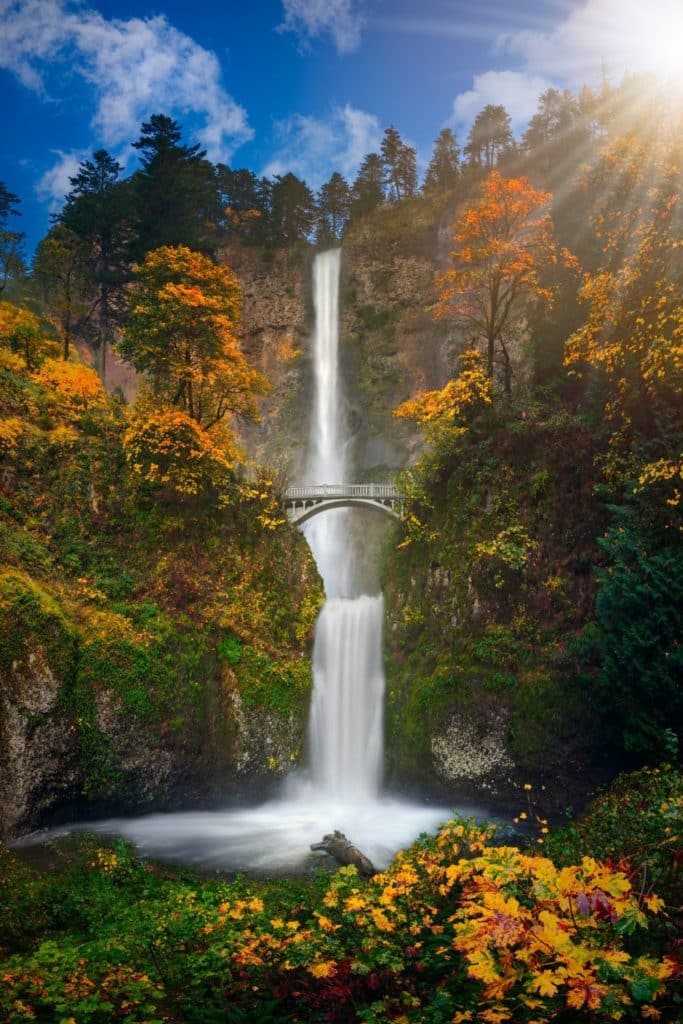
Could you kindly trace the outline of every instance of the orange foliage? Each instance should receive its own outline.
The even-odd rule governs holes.
[[[240,319],[241,295],[237,278],[228,267],[216,265],[205,255],[181,246],[160,248],[149,253],[138,273],[129,319],[118,351],[138,369],[151,375],[157,399],[180,409],[208,430],[233,412],[258,419],[255,396],[269,390],[266,379],[249,365],[240,349],[236,328]]]
[[[513,324],[518,323],[531,303],[551,305],[554,290],[541,282],[542,267],[562,261],[571,267],[576,265],[575,258],[565,251],[559,251],[554,239],[552,222],[547,209],[552,197],[551,193],[535,190],[526,177],[506,179],[494,170],[482,184],[479,197],[454,224],[454,248],[451,254],[454,267],[439,278],[441,290],[436,312],[438,317],[454,318],[465,329],[473,332],[487,342],[487,375],[492,377],[496,345],[503,355],[506,374],[506,389],[509,389],[509,360],[505,344],[505,335]]]

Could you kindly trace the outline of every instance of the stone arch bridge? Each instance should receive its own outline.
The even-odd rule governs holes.
[[[285,492],[283,504],[290,522],[296,525],[301,525],[316,515],[329,509],[343,507],[361,507],[374,509],[399,520],[402,513],[402,499],[395,485],[389,484],[370,483],[368,484],[340,484],[302,485],[288,488]]]

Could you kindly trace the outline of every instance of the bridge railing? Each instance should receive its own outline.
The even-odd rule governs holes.
[[[301,485],[287,488],[284,494],[285,501],[310,499],[364,497],[371,498],[389,498],[398,499],[400,495],[395,485],[382,483],[371,483],[369,484],[341,484]]]

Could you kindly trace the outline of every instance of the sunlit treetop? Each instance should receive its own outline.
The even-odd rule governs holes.
[[[157,400],[183,411],[208,430],[233,412],[254,419],[259,416],[254,397],[269,389],[266,379],[249,365],[240,349],[237,328],[241,315],[241,293],[237,279],[228,267],[218,265],[202,254],[180,246],[159,248],[149,253],[138,271],[129,317],[119,349],[122,356],[131,362],[138,371],[149,374]]]
[[[441,276],[439,302],[436,308],[437,317],[452,318],[477,341],[481,339],[486,345],[488,377],[493,377],[496,348],[500,349],[506,372],[506,390],[509,390],[509,359],[506,344],[506,333],[533,305],[553,303],[554,289],[543,278],[543,268],[562,262],[575,267],[576,261],[567,251],[558,249],[548,208],[552,197],[550,193],[534,189],[527,177],[505,178],[497,171],[492,171],[480,186],[479,194],[453,225],[454,248],[451,253],[453,268]]]
[[[604,267],[585,275],[580,295],[587,307],[585,323],[566,342],[565,362],[572,373],[582,374],[589,368],[601,370],[608,383],[606,413],[613,426],[613,451],[630,450],[632,437],[647,437],[650,460],[635,469],[642,487],[666,481],[669,504],[678,504],[683,496],[683,481],[679,442],[681,422],[680,396],[683,385],[683,149],[680,135],[658,131],[646,139],[630,134],[607,145],[596,168],[587,174],[584,184],[596,195],[595,228],[604,248]]]

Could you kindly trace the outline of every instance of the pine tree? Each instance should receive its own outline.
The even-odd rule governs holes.
[[[393,125],[385,130],[381,146],[381,157],[385,172],[384,181],[388,187],[390,196],[397,201],[415,194],[417,187],[416,150],[404,143],[398,131]]]
[[[489,104],[477,115],[468,136],[465,152],[472,166],[482,166],[487,170],[492,169],[499,160],[503,153],[513,148],[514,144],[511,128],[511,118],[502,105],[493,105]]]
[[[348,184],[339,172],[334,172],[328,182],[322,186],[318,194],[318,241],[324,244],[338,240],[341,236],[348,219],[351,199],[351,192]]]
[[[311,236],[316,221],[316,206],[313,194],[306,183],[290,172],[283,176],[275,176],[272,189],[272,217],[277,240],[287,243],[307,239]]]
[[[457,182],[459,175],[459,151],[455,134],[450,128],[443,128],[435,141],[431,160],[425,177],[424,188],[425,192],[443,192],[452,189]]]
[[[22,252],[25,233],[9,230],[10,217],[19,216],[19,197],[8,190],[4,183],[0,181],[0,294],[1,296],[10,280],[19,276],[24,272],[25,268]]]
[[[256,244],[268,243],[273,240],[274,230],[271,213],[272,197],[272,183],[266,178],[258,178],[251,169],[243,168],[234,170],[219,162],[216,168],[216,178],[219,203],[223,213],[220,223],[224,231],[231,234],[238,234],[243,240]]]
[[[376,153],[369,153],[364,159],[351,189],[350,213],[352,218],[358,218],[370,212],[382,204],[384,200],[384,168],[380,155]]]
[[[139,151],[142,166],[133,179],[137,210],[137,236],[132,253],[138,261],[146,252],[164,245],[186,245],[196,251],[213,252],[217,242],[217,224],[221,216],[214,168],[198,145],[187,146],[182,143],[180,126],[166,115],[156,114],[142,125],[140,137],[132,146]]]
[[[105,150],[98,150],[93,154],[93,158],[82,162],[76,175],[69,179],[72,186],[57,222],[75,234],[84,244],[87,255],[82,269],[88,280],[83,282],[84,289],[89,284],[96,296],[91,312],[90,325],[94,332],[94,342],[100,353],[101,375],[105,379],[107,347],[112,345],[116,326],[121,322],[125,306],[125,284],[130,276],[127,248],[131,230],[132,204],[129,184],[118,180],[123,167]]]

